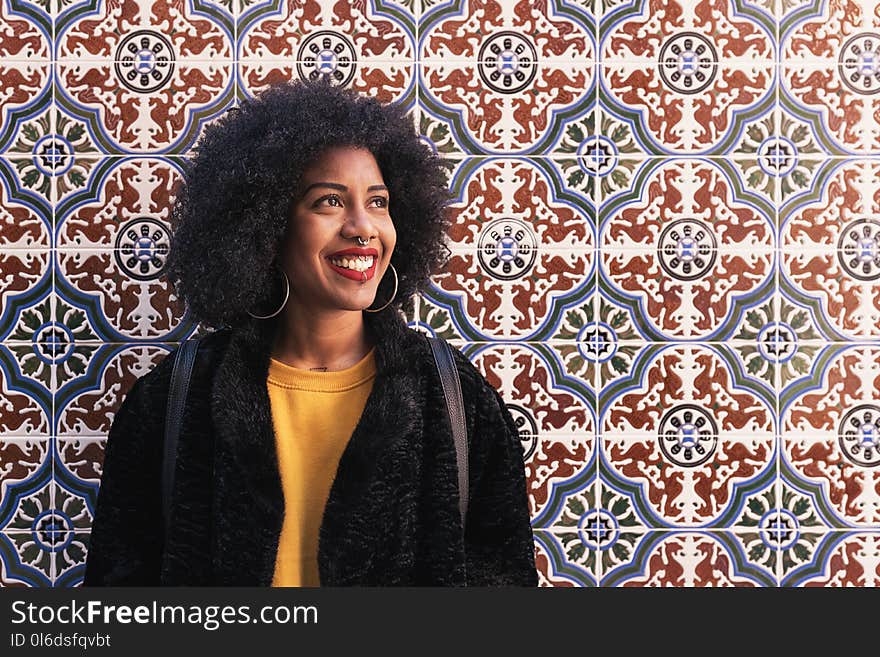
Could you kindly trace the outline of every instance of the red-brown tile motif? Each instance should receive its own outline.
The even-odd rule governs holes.
[[[737,487],[759,485],[758,480],[766,478],[774,466],[775,431],[772,408],[754,394],[737,383],[728,365],[718,352],[703,346],[675,346],[662,351],[640,371],[639,384],[620,393],[610,404],[602,419],[602,447],[605,459],[615,476],[638,484],[642,491],[643,500],[663,523],[675,526],[697,526],[722,520]]]
[[[56,26],[57,60],[108,60],[126,64],[123,70],[137,69],[138,57],[151,55],[153,63],[163,63],[172,69],[178,60],[232,61],[232,32],[193,8],[192,3],[182,0],[153,0],[147,3],[136,0],[118,0],[117,2],[99,3],[97,12],[68,13]],[[162,67],[152,69],[160,73]]]
[[[615,581],[615,585],[629,587],[753,587],[762,585],[739,570],[738,565],[724,545],[711,534],[672,534],[657,541],[652,550],[643,557],[643,571],[634,576]]]
[[[590,252],[594,247],[594,242],[591,210],[583,199],[568,191],[557,170],[546,163],[525,159],[501,158],[475,162],[462,182],[458,200],[450,205],[450,227],[448,231],[450,249],[485,249],[494,245],[500,250],[507,244],[515,244],[518,251],[540,249],[579,249]],[[567,191],[566,198],[559,197]]]
[[[223,112],[231,104],[233,95],[233,66],[229,63],[179,61],[174,69],[155,81],[148,77],[137,76],[129,82],[113,61],[105,60],[79,60],[57,64],[56,73],[59,82],[61,98],[59,102],[65,112],[94,122],[95,138],[104,152],[115,153],[177,152],[186,150],[195,142],[205,123]]]
[[[322,0],[306,2],[277,2],[275,10],[243,15],[239,18],[238,37],[241,49],[238,55],[241,60],[274,60],[296,62],[304,78],[319,71],[346,76],[346,69],[355,67],[362,62],[393,61],[410,64],[415,62],[414,38],[391,12],[384,12],[373,2],[352,3]],[[337,78],[336,83],[346,84],[344,80]]]
[[[452,118],[462,133],[458,135],[459,148],[465,152],[510,154],[528,151],[552,136],[549,132],[556,129],[559,122],[557,115],[563,112],[571,112],[573,107],[586,107],[593,95],[590,91],[594,77],[594,69],[591,65],[576,63],[552,67],[545,64],[536,64],[534,75],[509,90],[502,87],[488,85],[482,77],[480,66],[461,62],[430,61],[420,64],[420,90],[422,102],[428,111]]]
[[[347,75],[341,78],[341,83],[359,92],[376,98],[383,103],[407,101],[414,88],[414,65],[402,62],[377,62],[369,61],[355,66],[350,77]],[[300,64],[289,61],[246,60],[239,63],[239,95],[253,97],[271,85],[297,79],[303,76]]]
[[[587,63],[594,59],[593,36],[590,29],[589,16],[584,12],[575,21],[571,17],[579,8],[568,5],[568,15],[554,11],[560,8],[553,3],[535,3],[528,0],[469,0],[460,4],[461,12],[431,23],[421,36],[420,61],[430,60],[480,62],[492,64],[489,70],[503,72],[505,64],[512,69],[518,65],[521,70],[536,62]]]
[[[494,248],[490,250],[457,251],[453,253],[443,269],[432,277],[432,281],[442,292],[457,299],[471,326],[482,334],[493,339],[526,338],[547,323],[560,300],[591,293],[593,287],[589,284],[593,258],[592,251],[520,251],[501,252]]]
[[[64,249],[57,252],[58,264],[56,283],[65,297],[77,296],[79,305],[85,303],[82,299],[88,299],[89,306],[104,318],[112,331],[118,332],[121,339],[153,339],[166,335],[178,326],[185,310],[183,303],[178,299],[162,274],[161,261],[150,253],[145,255],[130,249],[98,250],[86,249],[70,250]],[[57,320],[62,323],[66,320],[61,315]]]
[[[64,463],[81,478],[91,479],[93,474],[101,474],[99,469],[103,461],[103,446],[100,441],[107,437],[115,415],[135,381],[150,371],[168,355],[169,351],[158,346],[130,344],[108,358],[104,355],[95,360],[108,360],[100,371],[94,367],[87,370],[80,369],[80,375],[72,379],[55,397],[59,451]],[[117,349],[108,344],[105,349]]]
[[[858,346],[841,349],[827,362],[816,381],[817,386],[794,398],[783,411],[781,424],[783,455],[797,486],[820,489],[822,498],[840,522],[863,527],[877,527],[880,523],[880,347]]]
[[[101,180],[91,183],[95,191],[88,196],[80,195],[75,202],[64,206],[68,211],[56,218],[57,248],[62,249],[115,249],[142,259],[147,268],[134,266],[140,275],[146,275],[162,267],[170,245],[170,212],[176,190],[181,181],[180,165],[165,159],[144,157],[120,159],[112,167],[101,167]]]

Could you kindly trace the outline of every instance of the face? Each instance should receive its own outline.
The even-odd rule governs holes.
[[[389,211],[389,194],[374,156],[367,150],[350,147],[335,147],[326,151],[305,171],[294,202],[282,254],[282,263],[290,282],[290,302],[311,312],[348,310],[360,311],[371,305],[376,297],[378,285],[387,270],[396,241],[396,233]],[[370,240],[362,248],[356,240],[357,236]],[[339,255],[340,251],[359,252]],[[348,260],[346,267],[341,258]]]

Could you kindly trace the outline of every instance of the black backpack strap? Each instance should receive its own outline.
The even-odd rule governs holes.
[[[181,342],[175,356],[169,389],[165,429],[164,450],[161,477],[163,518],[167,537],[169,528],[171,496],[174,476],[178,442],[187,393],[199,343],[198,337]]]
[[[453,433],[458,471],[459,502],[462,530],[464,532],[467,510],[469,493],[468,488],[468,452],[464,405],[462,397],[460,381],[452,350],[449,344],[444,339],[428,336],[439,372]]]

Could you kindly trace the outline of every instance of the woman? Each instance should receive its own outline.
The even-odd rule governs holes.
[[[168,535],[164,536],[159,487],[164,423],[173,354],[135,382],[117,413],[109,435],[85,575],[85,585],[527,585],[537,584],[521,447],[516,427],[499,394],[459,350],[454,350],[465,406],[469,453],[470,504],[462,538],[454,444],[439,375],[426,337],[406,326],[400,312],[406,300],[423,288],[444,259],[445,207],[449,197],[441,162],[421,140],[403,110],[322,82],[278,85],[207,128],[189,165],[172,213],[174,235],[166,273],[195,319],[214,329],[200,344],[181,427]]]

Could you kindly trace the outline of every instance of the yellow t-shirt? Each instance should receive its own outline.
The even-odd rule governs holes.
[[[376,371],[373,348],[360,362],[344,370],[325,372],[298,369],[270,358],[267,383],[276,438],[276,447],[284,496],[285,512],[279,543],[272,586],[319,586],[317,559],[319,530],[323,513],[340,458],[359,420],[371,390]]]

